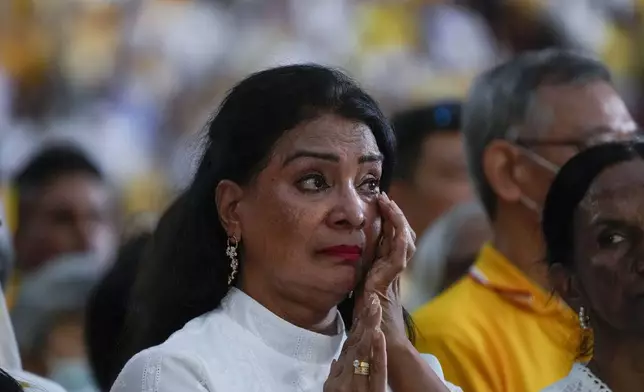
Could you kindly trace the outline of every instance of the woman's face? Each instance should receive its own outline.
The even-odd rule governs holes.
[[[590,318],[621,331],[644,332],[644,161],[636,160],[618,164],[605,170],[596,179],[578,208],[575,218],[575,269],[576,290],[579,295],[580,304],[590,311]]]
[[[376,198],[380,191],[379,183],[382,173],[382,157],[373,134],[366,125],[331,114],[327,114],[301,124],[286,133],[276,144],[266,167],[249,187],[244,189],[236,210],[243,249],[242,260],[242,284],[244,289],[280,291],[290,297],[319,302],[333,301],[338,302],[353,290],[374,258],[381,227],[381,221]]]

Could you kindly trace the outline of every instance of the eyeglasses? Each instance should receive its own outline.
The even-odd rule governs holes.
[[[605,133],[599,134],[584,140],[576,139],[559,139],[555,140],[551,139],[523,138],[518,138],[514,140],[514,143],[524,148],[539,147],[571,147],[575,148],[579,151],[601,144],[615,142],[644,142],[644,130],[637,130],[636,132],[623,135],[626,137],[618,137],[613,133]]]

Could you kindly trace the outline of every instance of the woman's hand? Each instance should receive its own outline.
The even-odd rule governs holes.
[[[385,334],[388,345],[407,342],[407,338],[399,289],[399,276],[404,270],[415,251],[415,242],[416,236],[400,208],[384,193],[379,196],[379,204],[383,221],[383,231],[377,257],[366,278],[362,295],[357,298],[356,309],[362,309],[361,302],[373,294],[377,295],[381,300],[383,314],[382,329]]]
[[[323,392],[385,392],[387,385],[387,362],[385,337],[380,328],[382,313],[380,302],[377,296],[372,296],[367,302],[368,306],[364,306],[360,315],[349,334],[348,338],[344,344],[339,358],[332,363],[329,375],[324,385]],[[369,375],[355,374],[354,360],[369,363]]]

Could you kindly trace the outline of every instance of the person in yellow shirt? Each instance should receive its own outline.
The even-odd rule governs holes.
[[[444,368],[446,379],[459,385],[467,392],[529,392],[538,391],[567,375],[575,361],[581,358],[582,334],[576,313],[554,295],[548,281],[540,223],[541,211],[548,188],[560,166],[586,146],[607,141],[633,137],[637,128],[623,101],[612,86],[609,71],[600,62],[569,52],[551,49],[537,52],[527,52],[482,74],[472,88],[463,112],[463,133],[471,177],[491,223],[494,234],[493,241],[484,246],[468,275],[433,301],[421,307],[414,315],[418,330],[417,349],[437,356]]]

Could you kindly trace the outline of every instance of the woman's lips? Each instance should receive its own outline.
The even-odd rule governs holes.
[[[356,262],[361,259],[362,253],[362,248],[358,246],[352,245],[339,245],[322,249],[319,253],[334,257],[346,261]]]

